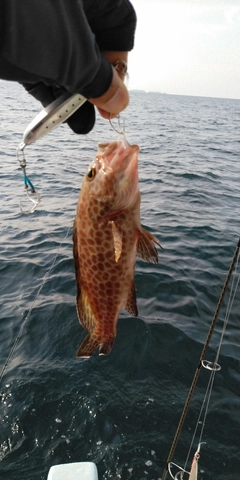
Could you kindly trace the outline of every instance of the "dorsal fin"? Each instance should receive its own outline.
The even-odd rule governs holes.
[[[132,282],[131,287],[129,291],[126,303],[124,309],[129,313],[134,316],[136,316],[138,315],[138,311],[136,301],[136,288],[134,282]]]
[[[141,228],[139,231],[139,233],[137,245],[137,255],[143,260],[148,262],[152,261],[154,264],[158,263],[158,254],[156,249],[155,244],[162,248],[158,239],[145,229]]]

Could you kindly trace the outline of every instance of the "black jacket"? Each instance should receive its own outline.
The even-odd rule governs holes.
[[[112,67],[101,52],[105,50],[114,51],[130,51],[133,47],[136,18],[135,12],[129,0],[0,0],[0,79],[13,80],[23,83],[36,83],[41,81],[48,85],[62,86],[71,93],[80,93],[89,98],[101,96],[109,87],[112,79]]]

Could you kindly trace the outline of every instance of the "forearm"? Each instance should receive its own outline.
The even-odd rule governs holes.
[[[92,30],[94,32],[96,41],[101,51],[131,51],[134,45],[134,37],[136,25],[136,15],[132,5],[129,0],[85,0],[85,9],[88,20]]]
[[[123,30],[127,29],[127,25],[132,14],[127,0],[122,0],[126,10],[125,18],[117,18],[117,11],[113,12],[115,4],[115,0],[102,0],[102,2],[90,0],[84,1],[85,11],[81,0],[0,0],[1,17],[0,72],[0,77],[21,82],[37,83],[41,80],[47,85],[56,85],[63,86],[71,93],[80,92],[88,97],[96,97],[102,95],[110,86],[112,79],[112,69],[105,57],[101,53],[94,37],[99,41],[101,50],[116,50],[117,41],[113,28],[117,29],[117,22],[123,22]],[[129,39],[118,41],[125,47],[117,50],[124,50],[127,42],[130,48],[134,36],[130,32]],[[97,26],[97,21],[104,17],[104,8],[107,8],[107,14],[105,18],[105,25]],[[115,23],[111,28],[110,21],[115,14]],[[120,11],[124,17],[124,13],[119,6]],[[96,6],[95,12],[92,5]],[[97,31],[93,33],[95,27]]]

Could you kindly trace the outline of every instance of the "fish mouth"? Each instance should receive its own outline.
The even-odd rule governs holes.
[[[102,162],[101,162],[103,170],[110,168],[113,172],[124,172],[128,170],[131,171],[137,170],[138,164],[138,157],[139,147],[136,145],[130,146],[125,138],[123,141],[118,142],[114,142],[107,144],[99,144],[99,154],[100,152]]]

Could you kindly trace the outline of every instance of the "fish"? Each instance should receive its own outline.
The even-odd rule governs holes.
[[[138,145],[130,146],[125,137],[115,141],[99,144],[97,154],[84,176],[77,206],[73,229],[73,252],[76,276],[76,303],[79,322],[88,333],[78,350],[76,356],[88,358],[98,349],[98,355],[107,355],[111,352],[116,335],[119,314],[122,308],[134,316],[138,315],[134,277],[136,255],[145,261],[158,263],[157,245],[162,248],[158,239],[140,225],[140,194],[138,180],[138,159],[139,149]]]

